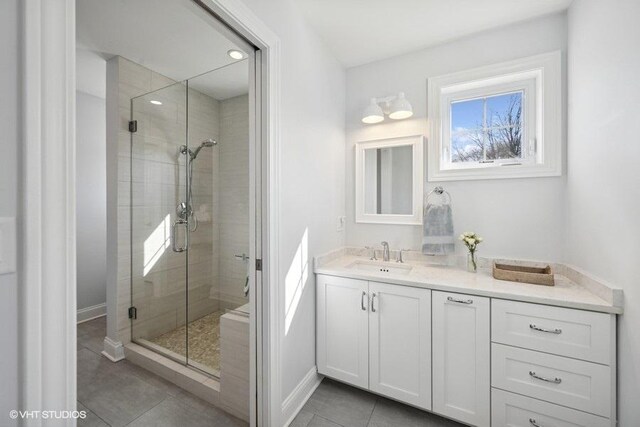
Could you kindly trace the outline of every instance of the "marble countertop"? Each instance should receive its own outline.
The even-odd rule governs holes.
[[[494,279],[490,268],[480,268],[476,274],[455,266],[439,265],[426,262],[415,256],[404,263],[374,261],[382,266],[397,267],[398,265],[411,266],[411,271],[407,274],[389,272],[365,271],[349,268],[356,262],[371,263],[368,256],[350,253],[346,248],[316,258],[314,268],[315,273],[408,286],[513,300],[609,313],[621,314],[623,310],[623,300],[622,291],[599,282],[584,273],[563,265],[551,264],[555,275],[555,286],[546,286],[506,281]]]

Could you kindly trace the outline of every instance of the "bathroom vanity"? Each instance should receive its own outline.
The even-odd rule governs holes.
[[[472,274],[456,267],[428,265],[418,253],[405,254],[405,263],[374,261],[359,249],[341,249],[316,259],[317,289],[317,365],[319,373],[349,384],[470,425],[483,426],[561,427],[565,426],[603,427],[616,425],[616,315],[622,313],[622,292],[564,265],[553,265],[557,286],[550,287],[495,280],[487,268]]]

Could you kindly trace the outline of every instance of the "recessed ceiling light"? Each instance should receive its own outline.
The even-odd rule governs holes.
[[[227,52],[227,54],[233,59],[237,59],[235,60],[243,59],[245,56],[244,52],[238,50],[232,49]]]
[[[151,100],[150,103],[156,105],[162,105],[162,102],[160,101],[155,100]]]

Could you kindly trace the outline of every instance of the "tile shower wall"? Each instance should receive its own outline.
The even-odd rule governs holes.
[[[246,303],[243,290],[247,275],[248,261],[239,260],[235,255],[249,252],[249,124],[248,95],[240,95],[220,102],[220,157],[219,179],[220,183],[220,218],[219,297],[221,308],[235,308]]]

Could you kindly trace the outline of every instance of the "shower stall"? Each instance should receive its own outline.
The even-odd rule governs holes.
[[[243,60],[184,81],[173,83],[130,100],[131,162],[130,179],[131,217],[131,306],[135,312],[130,314],[132,340],[165,356],[218,378],[224,370],[225,360],[221,360],[221,346],[232,345],[234,353],[246,351],[246,356],[237,356],[248,361],[249,341],[240,331],[248,330],[249,303],[250,205],[250,124],[247,76],[248,60]]]

